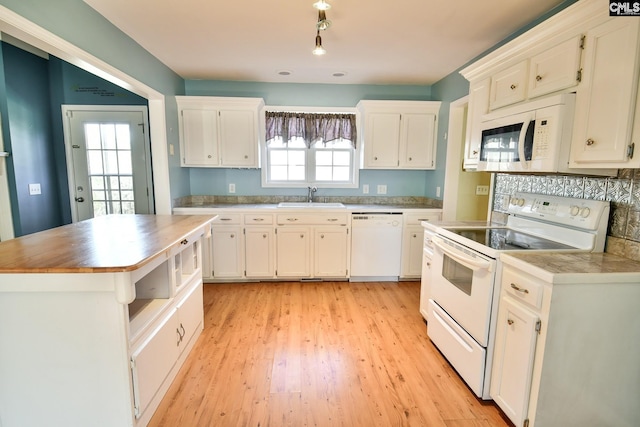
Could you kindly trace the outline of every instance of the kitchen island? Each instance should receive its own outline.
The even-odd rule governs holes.
[[[211,216],[109,215],[56,228],[0,243],[0,417],[0,426],[139,426],[146,425],[192,347],[203,327],[201,241],[210,231]]]

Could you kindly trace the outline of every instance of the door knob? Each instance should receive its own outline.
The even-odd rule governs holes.
[[[82,197],[77,197],[76,196],[75,201],[80,202],[84,202],[84,198]]]

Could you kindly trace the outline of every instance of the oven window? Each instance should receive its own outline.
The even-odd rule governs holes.
[[[471,292],[473,276],[473,270],[457,262],[444,253],[443,258],[442,276],[459,289],[466,294],[470,296]]]

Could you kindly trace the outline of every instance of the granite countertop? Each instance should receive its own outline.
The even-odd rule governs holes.
[[[547,282],[555,284],[615,283],[637,283],[640,287],[640,262],[634,261],[630,259],[607,253],[569,252],[516,252],[501,255],[502,263],[522,269]]]
[[[435,207],[429,205],[407,204],[352,204],[344,203],[344,208],[331,208],[319,207],[316,209],[329,210],[366,211],[400,211],[414,209],[418,209],[441,210],[441,208]],[[174,207],[174,211],[183,211],[202,209],[232,209],[241,210],[256,209],[279,210],[304,209],[310,209],[308,208],[280,207],[276,204],[267,203],[239,204],[213,203],[215,204],[192,205],[186,206],[178,206]]]

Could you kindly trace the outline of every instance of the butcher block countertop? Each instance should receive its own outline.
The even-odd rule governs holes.
[[[107,215],[8,240],[0,243],[0,273],[100,273],[129,272],[140,268],[156,257],[166,253],[181,242],[197,229],[210,223],[215,217],[210,215],[190,215],[184,216],[162,215]]]

